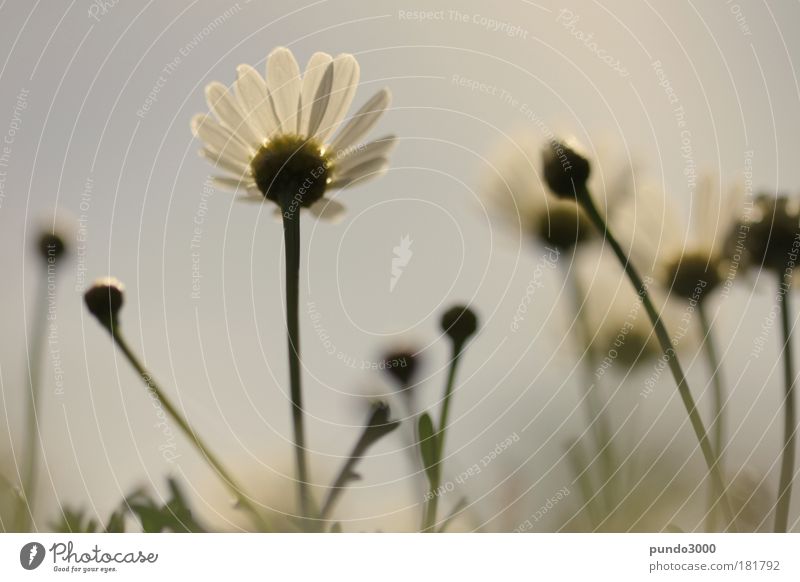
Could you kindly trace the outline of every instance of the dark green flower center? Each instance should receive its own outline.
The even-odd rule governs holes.
[[[783,270],[793,261],[792,254],[796,255],[800,238],[800,217],[797,209],[792,207],[791,201],[785,197],[774,198],[768,195],[759,195],[755,202],[755,206],[758,213],[756,220],[748,224],[749,228],[747,235],[746,244],[752,260],[757,266],[762,260],[765,267],[779,271]]]
[[[330,171],[330,161],[325,154],[321,145],[314,140],[295,135],[282,135],[271,140],[260,148],[250,163],[251,169],[258,188],[265,197],[281,206],[288,205],[307,207],[323,197],[328,184]]]
[[[588,218],[577,204],[562,202],[550,202],[550,208],[540,216],[537,233],[545,242],[561,250],[568,250],[573,246],[591,237],[595,231]]]
[[[699,301],[705,297],[707,293],[717,287],[722,281],[719,259],[700,253],[687,253],[667,264],[666,270],[667,284],[674,293],[685,299],[693,299]]]

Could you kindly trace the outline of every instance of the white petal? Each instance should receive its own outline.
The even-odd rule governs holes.
[[[200,151],[200,155],[213,163],[218,167],[227,171],[237,176],[244,176],[250,174],[250,167],[237,158],[219,153],[206,147]]]
[[[298,128],[301,135],[312,136],[313,132],[309,131],[309,121],[311,117],[312,111],[317,98],[318,90],[329,66],[333,59],[328,53],[318,52],[313,54],[308,63],[302,79],[302,86],[300,102],[300,123]]]
[[[341,149],[345,149],[356,143],[359,139],[369,131],[388,107],[391,101],[391,95],[388,89],[383,89],[372,97],[342,128],[331,144],[329,149],[336,152]]]
[[[373,158],[353,168],[343,175],[336,176],[330,186],[332,188],[345,188],[356,182],[361,182],[370,179],[377,178],[383,174],[388,166],[388,160],[385,158]]]
[[[249,65],[243,64],[237,67],[238,79],[236,85],[236,91],[243,113],[258,132],[263,140],[268,139],[279,125],[274,114],[265,82],[259,73]]]
[[[321,126],[326,113],[329,107],[332,87],[333,82],[334,68],[331,63],[327,68],[318,88],[312,107],[306,130],[306,135],[317,138],[321,141],[323,141],[319,135]]]
[[[235,134],[241,137],[245,142],[254,147],[258,147],[262,140],[249,123],[242,112],[235,97],[225,86],[218,82],[213,82],[206,86],[205,93],[208,105],[222,125],[226,126]]]
[[[378,139],[367,144],[346,150],[343,157],[334,159],[336,172],[345,175],[352,169],[361,164],[374,158],[383,157],[387,157],[389,153],[393,148],[396,143],[396,136],[390,135]]]
[[[241,139],[208,115],[199,114],[192,118],[191,126],[194,135],[200,138],[212,151],[217,152],[228,157],[241,160],[244,164],[249,162],[254,152]]]
[[[219,176],[215,176],[211,178],[214,184],[214,185],[220,188],[235,191],[241,188],[246,188],[247,180],[243,180],[236,178]]]
[[[335,223],[341,220],[345,213],[345,207],[340,203],[334,200],[326,198],[322,198],[310,206],[309,209],[312,214],[321,219]]]
[[[301,84],[301,78],[298,65],[291,51],[283,47],[279,47],[269,55],[267,63],[267,87],[272,100],[274,110],[280,123],[281,130],[285,132],[292,132],[296,130],[298,121],[298,106],[300,98]]]
[[[243,202],[252,204],[257,203],[262,203],[266,200],[261,193],[256,190],[254,193],[250,188],[247,192],[248,193],[236,196],[236,202]]]
[[[333,86],[331,92],[327,109],[319,130],[316,137],[323,142],[336,131],[349,110],[359,82],[360,74],[359,66],[355,58],[349,54],[337,55],[333,62],[334,70]]]

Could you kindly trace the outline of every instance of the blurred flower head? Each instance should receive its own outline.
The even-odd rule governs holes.
[[[755,199],[752,215],[743,219],[743,223],[747,228],[745,243],[749,267],[764,267],[781,272],[788,267],[796,264],[800,250],[800,199],[781,196],[776,197],[770,194],[761,194]]]
[[[478,329],[478,320],[476,314],[467,305],[456,305],[447,310],[442,316],[440,324],[442,331],[451,338],[456,345],[464,344]]]
[[[548,187],[555,196],[568,200],[577,200],[585,190],[591,173],[591,165],[587,157],[574,146],[560,141],[552,140],[543,147],[542,154],[543,173]]]
[[[66,218],[64,212],[60,211],[54,220],[51,215],[40,221],[35,241],[37,251],[42,260],[46,263],[58,264],[62,258],[66,256],[69,252],[69,241],[74,234],[74,221],[70,218]]]
[[[390,377],[402,388],[406,388],[412,384],[417,374],[419,366],[419,353],[413,349],[403,348],[386,353],[383,359],[383,368]]]
[[[110,330],[118,326],[117,320],[118,314],[124,302],[124,285],[112,276],[96,280],[89,289],[84,293],[84,300],[88,309],[98,320],[102,325]]]
[[[238,78],[232,90],[217,82],[210,83],[205,90],[207,103],[213,115],[196,115],[192,121],[192,130],[204,143],[202,154],[227,174],[214,180],[221,187],[246,190],[244,198],[259,201],[266,199],[276,203],[284,213],[308,208],[319,217],[336,219],[344,209],[338,202],[324,197],[329,190],[345,187],[382,174],[388,165],[388,155],[395,142],[394,136],[386,136],[365,145],[359,141],[373,126],[390,103],[390,93],[384,89],[371,98],[346,124],[342,124],[353,100],[359,81],[359,65],[352,55],[342,54],[334,58],[321,52],[312,55],[302,76],[292,51],[280,46],[268,56],[265,79],[251,66],[243,64],[237,68]]]
[[[658,343],[651,324],[640,298],[614,257],[609,253],[603,253],[599,247],[593,245],[578,257],[576,267],[576,280],[584,307],[581,314],[584,319],[588,336],[589,348],[594,351],[595,361],[599,363],[595,374],[604,375],[610,368],[620,366],[623,372],[635,365],[647,362],[663,353]],[[662,306],[663,300],[651,292],[651,297],[664,317],[672,318]]]
[[[729,241],[739,215],[742,204],[741,189],[737,187],[725,189],[706,175],[699,179],[691,200],[689,218],[684,220],[675,212],[673,200],[652,185],[640,189],[636,198],[618,218],[619,230],[629,245],[632,258],[640,267],[651,273],[661,286],[680,299],[702,301],[725,281],[730,265]]]
[[[521,133],[497,146],[490,156],[493,169],[486,174],[480,193],[489,206],[511,226],[518,224],[524,233],[530,233],[544,244],[563,251],[595,238],[598,234],[583,210],[574,199],[570,189],[570,197],[559,197],[552,194],[545,181],[541,166],[542,142],[530,133]],[[598,149],[598,163],[589,176],[589,188],[601,213],[607,206],[612,208],[631,193],[633,186],[633,168],[629,162],[623,162],[615,152],[616,148],[602,142]]]

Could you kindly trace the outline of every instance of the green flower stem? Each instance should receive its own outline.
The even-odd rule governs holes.
[[[787,532],[795,463],[797,419],[796,414],[795,379],[796,375],[792,351],[793,345],[791,331],[789,295],[791,291],[787,288],[779,297],[783,336],[783,356],[785,383],[784,418],[784,444],[783,449],[774,527],[774,532]],[[783,284],[782,273],[779,281]]]
[[[331,487],[320,511],[320,520],[327,520],[339,498],[349,483],[360,478],[355,472],[355,468],[364,456],[369,448],[384,436],[392,432],[400,425],[399,421],[388,421],[388,406],[380,405],[374,408],[362,433]]]
[[[618,465],[612,440],[612,431],[608,416],[603,410],[602,404],[599,400],[596,374],[597,362],[592,344],[593,339],[581,301],[582,293],[579,282],[570,268],[563,267],[564,277],[573,306],[572,312],[576,317],[576,336],[580,345],[585,347],[585,356],[581,361],[585,376],[585,399],[588,421],[594,428],[594,432],[599,442],[599,453],[603,478],[603,499],[610,512],[616,506],[614,481]]]
[[[713,423],[714,437],[714,444],[718,453],[718,462],[721,470],[723,466],[723,457],[725,426],[724,410],[725,396],[722,379],[721,364],[711,332],[711,327],[705,304],[702,300],[698,306],[699,319],[704,337],[703,346],[712,374],[712,384],[714,404],[714,419]]]
[[[349,482],[356,479],[354,469],[363,456],[366,449],[361,439],[355,446],[333,483],[327,497],[324,502],[320,511],[320,519],[324,521],[328,519],[336,503]]]
[[[434,478],[430,488],[430,497],[426,506],[424,514],[423,532],[434,532],[438,507],[438,490],[441,484],[442,466],[446,431],[448,424],[450,406],[457,368],[465,344],[458,342],[454,342],[448,377],[446,383],[438,427],[435,437],[436,448]]]
[[[724,436],[725,432],[724,407],[724,392],[720,360],[713,339],[705,301],[701,300],[698,305],[698,314],[704,338],[703,347],[712,375],[712,382],[714,413],[712,422],[714,447],[717,455],[717,465],[724,474]],[[714,531],[716,527],[716,510],[710,510],[707,517],[707,531]],[[720,491],[711,488],[711,506],[713,507],[720,495]]]
[[[221,479],[223,483],[235,497],[240,505],[252,515],[254,525],[261,531],[270,531],[271,529],[265,519],[218,459],[205,444],[167,397],[128,345],[118,328],[114,328],[109,330],[115,343],[142,378],[146,386],[156,397],[168,414],[176,423],[197,449],[201,455]]]
[[[585,470],[587,466],[587,459],[579,440],[576,440],[571,446],[567,448],[565,454],[574,474],[575,474],[580,491],[583,498],[587,516],[592,527],[592,531],[597,531],[602,521],[597,499],[592,482],[592,478],[589,472]],[[607,514],[609,517],[613,515],[613,507]]]
[[[25,444],[27,448],[24,473],[22,477],[22,497],[25,502],[18,506],[15,518],[17,531],[27,531],[33,520],[35,493],[38,481],[39,460],[41,449],[39,422],[39,403],[41,395],[41,369],[47,330],[48,274],[47,262],[43,262],[44,266],[39,283],[38,295],[34,309],[27,365],[29,386]]]
[[[310,516],[310,497],[308,489],[308,473],[306,455],[304,420],[304,412],[302,399],[299,333],[299,282],[300,260],[300,206],[287,194],[282,196],[281,204],[283,219],[286,265],[286,309],[291,401],[299,504],[301,515],[306,518]]]
[[[711,478],[713,487],[722,492],[720,500],[729,527],[736,529],[733,517],[733,511],[729,503],[722,475],[716,460],[716,455],[711,443],[682,369],[671,343],[670,337],[662,320],[651,299],[644,282],[620,245],[609,229],[604,218],[599,213],[588,191],[584,190],[577,192],[577,199],[586,211],[590,219],[609,244],[641,298],[646,311],[652,323],[656,335],[676,383],[681,398],[698,441]]]

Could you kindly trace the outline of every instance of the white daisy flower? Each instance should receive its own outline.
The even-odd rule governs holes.
[[[498,145],[490,155],[491,169],[485,174],[480,192],[488,204],[511,225],[517,225],[523,233],[530,233],[544,243],[563,250],[593,238],[598,235],[586,214],[575,201],[552,195],[545,183],[541,168],[543,141],[529,132],[518,134]],[[614,148],[602,144],[599,154],[599,165],[591,174],[589,181],[590,189],[601,212],[607,207],[611,208],[633,191],[633,166],[613,152]]]
[[[608,253],[602,252],[600,245],[594,245],[578,256],[576,266],[576,280],[584,306],[583,315],[590,346],[595,353],[596,360],[602,363],[597,372],[604,375],[606,368],[617,362],[626,368],[662,353],[640,298],[627,279],[617,261]]]
[[[198,114],[191,121],[192,132],[206,144],[200,153],[226,173],[214,179],[217,185],[234,190],[243,189],[247,194],[242,198],[257,201],[270,200],[279,205],[279,212],[308,207],[315,216],[333,219],[342,214],[343,205],[324,196],[329,190],[343,188],[380,175],[387,169],[387,157],[395,142],[395,136],[387,136],[364,145],[360,140],[373,126],[390,103],[390,93],[386,88],[374,95],[346,124],[342,123],[352,103],[359,81],[359,65],[351,54],[342,54],[334,58],[320,51],[311,57],[303,75],[291,51],[280,46],[268,56],[265,79],[251,66],[244,64],[237,67],[238,78],[232,90],[218,82],[211,82],[205,89],[207,103],[213,115]]]
[[[635,201],[622,214],[617,222],[629,245],[633,261],[652,274],[661,285],[679,298],[700,300],[724,282],[728,270],[731,236],[741,212],[743,191],[738,186],[727,190],[717,184],[707,175],[699,179],[691,201],[689,218],[683,220],[674,209],[674,202],[658,189],[651,186],[641,188]]]
[[[744,246],[748,254],[748,268],[767,268],[782,273],[796,261],[796,242],[800,236],[800,198],[782,195],[758,194],[753,203],[753,212],[741,217],[739,237],[744,238]]]

